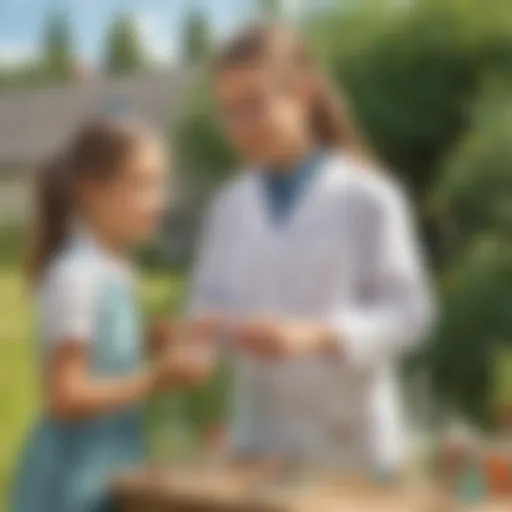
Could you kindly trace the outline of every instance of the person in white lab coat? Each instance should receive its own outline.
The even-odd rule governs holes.
[[[217,194],[207,220],[196,266],[190,308],[197,321],[222,313],[229,323],[237,355],[233,410],[230,428],[233,446],[242,452],[267,453],[372,470],[399,471],[404,461],[404,422],[395,373],[399,358],[421,340],[430,321],[431,309],[426,276],[404,194],[391,177],[372,163],[345,112],[333,97],[327,83],[298,37],[283,27],[258,25],[244,30],[220,53],[215,67],[214,89],[227,133],[248,165]]]

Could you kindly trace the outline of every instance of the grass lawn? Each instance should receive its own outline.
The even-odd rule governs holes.
[[[4,261],[0,266],[0,443],[0,511],[4,510],[5,499],[10,483],[11,472],[23,437],[38,408],[38,373],[37,350],[33,335],[29,303],[18,266]],[[143,275],[142,284],[142,298],[144,310],[151,314],[165,314],[177,309],[182,295],[183,281],[176,273],[152,272]]]

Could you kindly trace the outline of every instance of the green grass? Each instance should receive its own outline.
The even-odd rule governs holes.
[[[30,305],[18,265],[13,262],[4,261],[0,266],[0,426],[0,512],[3,508],[10,484],[10,479],[24,435],[38,409],[39,373],[37,353]],[[178,275],[168,272],[151,271],[143,274],[141,292],[143,308],[148,316],[168,314],[178,309],[183,291],[183,279]]]
[[[34,344],[30,342],[32,338],[30,316],[27,298],[24,292],[20,275],[15,266],[0,266],[0,308],[1,312],[0,333],[0,509],[9,485],[9,478],[21,440],[37,407],[37,373],[35,369],[35,355]]]

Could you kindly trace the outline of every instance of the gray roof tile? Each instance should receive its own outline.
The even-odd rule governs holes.
[[[173,71],[164,73],[112,79],[98,77],[85,83],[36,90],[4,92],[0,94],[0,163],[29,163],[37,160],[60,145],[69,133],[90,116],[107,111],[115,104],[115,109],[122,108],[128,114],[138,117],[160,130],[166,130],[182,105],[186,80],[185,72]]]

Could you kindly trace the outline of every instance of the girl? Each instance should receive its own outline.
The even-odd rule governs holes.
[[[224,47],[215,66],[214,89],[227,134],[247,162],[247,169],[220,191],[208,219],[206,233],[198,261],[191,309],[203,324],[224,324],[204,318],[221,311],[239,320],[231,325],[233,337],[241,351],[236,368],[236,391],[231,429],[235,448],[374,471],[399,471],[403,460],[403,431],[395,368],[400,356],[422,337],[430,316],[429,298],[420,256],[403,193],[391,177],[375,168],[345,110],[335,101],[326,78],[320,73],[303,43],[285,28],[258,26],[247,29]]]
[[[40,334],[42,344],[45,415],[38,423],[26,448],[16,483],[12,510],[16,512],[90,512],[111,510],[106,486],[112,473],[141,460],[145,453],[140,402],[151,393],[170,387],[198,382],[205,378],[209,370],[207,359],[192,349],[175,349],[148,368],[143,367],[139,320],[134,298],[135,280],[128,256],[129,248],[153,235],[162,205],[163,173],[163,152],[155,138],[137,126],[112,120],[96,120],[83,127],[65,149],[42,172],[39,185],[38,239],[31,255],[29,271],[31,280],[37,292]]]

